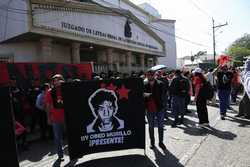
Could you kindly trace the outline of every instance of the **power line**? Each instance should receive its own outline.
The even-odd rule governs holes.
[[[196,45],[206,47],[207,47],[209,46],[196,42],[190,40],[176,35],[167,31],[164,31],[150,24],[147,25],[149,26],[156,30],[166,34],[170,36],[172,36],[182,40],[190,43]],[[60,17],[47,21],[43,21],[43,23],[52,22],[60,19],[61,18],[66,17],[64,16],[60,16]],[[8,19],[16,21],[26,22],[26,20],[24,20],[12,18],[8,16]],[[6,11],[14,13],[23,14],[32,14],[30,13],[22,13],[15,11],[11,11],[7,9],[5,9]],[[113,12],[121,14],[121,13],[111,9]],[[53,10],[51,11],[49,11],[41,13],[41,14],[51,12],[53,12]],[[20,11],[29,11],[27,10],[21,10],[20,8]],[[99,6],[103,7],[105,6],[103,6],[98,4]],[[0,15],[0,17],[5,17],[2,15]],[[0,9],[4,10],[1,7],[0,8]],[[128,15],[124,14],[122,15],[126,15],[126,16]],[[107,8],[109,7],[104,7],[106,8]]]
[[[201,12],[210,18],[212,18],[212,16],[207,12],[201,8],[200,9],[199,5],[196,4],[193,0],[189,0],[195,8],[196,8]]]
[[[166,34],[170,36],[173,36],[177,38],[190,43],[196,45],[205,47],[209,47],[209,46],[196,42],[190,40],[176,35],[167,31],[165,31],[153,26],[154,25],[148,25],[151,27],[156,30]]]
[[[167,31],[159,30],[161,29],[157,28],[154,26],[150,24],[147,24],[150,26],[156,30],[157,30],[168,35],[173,36],[184,41],[191,43],[195,45],[197,45],[205,47],[210,47],[206,45],[204,45],[196,42],[190,41],[192,40],[186,39],[184,38],[171,33]],[[121,14],[121,13],[116,11],[111,8],[109,8],[105,6],[101,5],[97,3],[94,3],[101,7],[107,9],[107,8],[112,11],[116,13]],[[128,17],[128,18],[130,17],[126,14],[122,14]]]

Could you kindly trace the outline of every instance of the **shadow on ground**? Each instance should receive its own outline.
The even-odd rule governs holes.
[[[231,132],[227,131],[223,131],[210,126],[209,127],[205,127],[201,128],[197,127],[178,127],[184,130],[184,133],[186,133],[190,135],[199,136],[212,135],[225,140],[234,140],[237,136],[237,135]]]
[[[241,118],[242,117],[239,118],[230,116],[226,116],[229,118],[227,119],[233,122],[235,122],[239,124],[239,127],[243,127],[248,126],[250,125],[250,120],[249,119]]]
[[[19,162],[21,162],[25,160],[28,160],[32,162],[37,162],[43,159],[44,156],[47,155],[51,156],[55,154],[53,147],[54,145],[53,141],[46,142],[37,141],[33,142],[30,142],[29,145],[29,150],[18,152]]]
[[[158,149],[155,149],[153,150],[156,158],[155,160],[156,164],[160,167],[184,167],[183,165],[179,163],[179,159],[175,157],[172,153],[167,150],[164,150],[164,153],[160,152]]]
[[[155,165],[148,157],[140,155],[127,155],[129,156],[124,156],[108,158],[98,159],[89,161],[76,165],[76,167],[113,167],[155,167]],[[165,165],[166,167],[166,164]]]

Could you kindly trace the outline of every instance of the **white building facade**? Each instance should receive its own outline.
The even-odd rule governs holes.
[[[103,0],[95,0],[96,3],[72,1],[60,0],[32,0],[20,1],[2,0],[1,3],[5,5],[5,10],[0,10],[0,59],[14,62],[47,62],[70,63],[93,62],[96,72],[111,70],[123,72],[138,71],[144,70],[151,66],[156,64],[160,57],[169,58],[168,53],[169,46],[166,39],[162,38],[161,34],[148,26],[146,23],[155,24],[160,20],[154,18],[152,22],[152,16],[127,0],[115,0],[106,2]],[[146,17],[142,16],[143,13]]]

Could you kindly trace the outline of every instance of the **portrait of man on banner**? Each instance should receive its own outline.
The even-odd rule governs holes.
[[[119,130],[124,129],[124,120],[118,118],[116,115],[118,111],[117,97],[114,91],[103,88],[97,90],[90,96],[88,100],[88,104],[92,112],[92,114],[95,118],[94,119],[87,127],[87,133],[104,132],[106,132],[114,130]]]

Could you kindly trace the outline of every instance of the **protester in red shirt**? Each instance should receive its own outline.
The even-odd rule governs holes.
[[[57,74],[52,77],[52,82],[53,86],[48,92],[45,98],[47,113],[48,111],[48,119],[51,123],[53,128],[54,138],[56,146],[58,157],[59,160],[61,161],[65,160],[63,158],[63,151],[62,147],[63,141],[63,134],[64,114],[63,101],[61,91],[61,83],[65,82],[64,81],[63,75]]]
[[[207,106],[207,102],[206,98],[202,96],[201,91],[201,89],[206,81],[206,80],[203,74],[202,75],[202,70],[200,68],[196,68],[193,72],[194,76],[194,82],[195,96],[194,101],[196,102],[197,112],[199,120],[199,126],[207,126],[209,125],[208,116]]]

